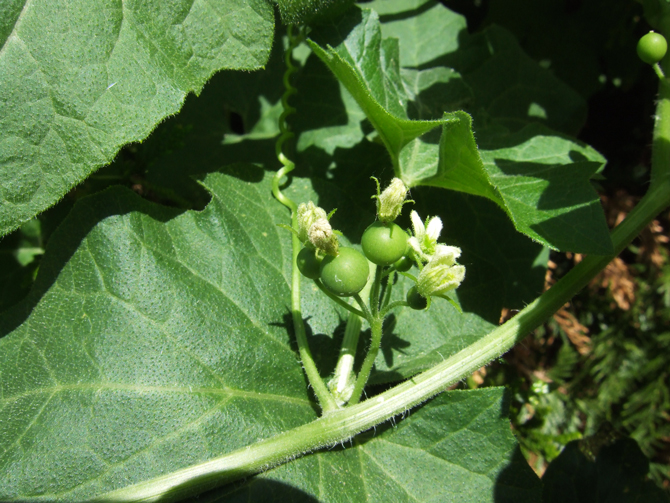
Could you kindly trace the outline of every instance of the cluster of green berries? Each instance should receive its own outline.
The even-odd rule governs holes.
[[[424,223],[414,210],[411,214],[413,233],[410,235],[393,221],[401,214],[403,205],[413,201],[406,200],[408,189],[400,179],[395,178],[381,194],[378,182],[376,199],[378,220],[370,225],[363,233],[361,241],[362,253],[353,248],[339,246],[337,231],[333,230],[325,210],[316,206],[312,202],[300,204],[297,214],[298,224],[297,234],[304,246],[297,256],[297,266],[301,273],[308,278],[320,281],[326,289],[335,295],[345,297],[359,293],[368,282],[370,274],[369,262],[379,267],[384,267],[400,272],[406,272],[415,264],[421,269],[415,285],[407,294],[407,304],[414,309],[425,309],[428,305],[428,299],[433,296],[440,296],[460,285],[465,275],[465,267],[456,263],[462,251],[458,248],[436,243],[443,226],[439,217],[428,218]]]

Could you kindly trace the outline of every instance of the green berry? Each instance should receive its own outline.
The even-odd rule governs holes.
[[[408,257],[407,256],[403,256],[393,264],[394,268],[398,271],[401,272],[405,272],[409,270],[412,266],[413,265],[413,261]]]
[[[301,249],[297,256],[296,262],[299,270],[304,276],[310,279],[318,279],[320,276],[320,268],[322,259],[317,256],[314,249],[305,248]]]
[[[415,285],[407,292],[406,300],[409,305],[412,309],[419,310],[424,310],[427,306],[427,299],[419,294]]]
[[[359,292],[363,289],[367,282],[369,271],[369,267],[367,259],[359,252],[353,248],[341,247],[337,256],[328,255],[323,260],[321,264],[320,276],[323,284],[326,288],[336,295],[341,296],[351,296]]]
[[[653,32],[649,32],[640,39],[637,46],[637,53],[641,60],[652,65],[662,60],[667,51],[667,42],[663,35]]]
[[[408,237],[405,231],[396,224],[391,222],[386,224],[378,221],[370,225],[363,234],[361,244],[366,257],[372,262],[381,266],[387,266],[392,264],[398,260],[404,255],[406,250]]]

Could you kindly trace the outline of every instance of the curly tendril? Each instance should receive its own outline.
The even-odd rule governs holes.
[[[276,157],[282,165],[273,178],[272,183],[272,191],[274,196],[278,201],[291,210],[291,226],[296,232],[292,233],[292,258],[293,268],[291,280],[291,308],[294,329],[299,352],[304,371],[318,401],[324,413],[337,409],[337,403],[320,376],[309,347],[301,312],[300,287],[300,279],[301,275],[296,263],[301,246],[298,236],[298,207],[295,202],[281,192],[280,186],[281,180],[294,169],[296,165],[283,153],[283,144],[295,135],[289,130],[286,118],[297,111],[289,105],[288,99],[298,91],[290,82],[291,76],[298,70],[292,60],[292,54],[295,48],[301,43],[303,36],[302,29],[295,34],[292,26],[288,26],[288,33],[289,45],[285,52],[285,60],[286,70],[283,77],[283,81],[285,90],[281,99],[283,111],[278,120],[280,133],[276,143]]]
[[[288,99],[293,95],[297,93],[297,89],[291,84],[291,75],[296,72],[298,68],[293,64],[292,57],[293,50],[301,43],[303,36],[302,30],[299,29],[297,34],[294,34],[294,26],[288,26],[288,35],[289,45],[285,52],[285,62],[286,68],[283,78],[283,82],[285,90],[281,99],[283,111],[278,120],[280,133],[275,145],[276,155],[283,167],[278,170],[273,179],[272,186],[272,191],[275,198],[292,211],[294,218],[297,207],[294,201],[289,198],[282,193],[280,187],[280,183],[283,177],[287,176],[296,166],[283,152],[283,144],[295,134],[290,131],[286,118],[295,113],[297,110],[288,103]]]

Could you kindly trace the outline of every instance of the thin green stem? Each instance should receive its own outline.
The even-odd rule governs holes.
[[[338,408],[335,400],[321,378],[310,350],[302,317],[300,289],[301,275],[296,265],[297,256],[301,248],[301,244],[296,234],[292,232],[292,268],[291,291],[291,310],[296,340],[303,368],[316,397],[324,413],[334,410]],[[294,163],[283,154],[283,143],[294,135],[289,130],[285,118],[296,110],[288,104],[288,98],[297,91],[290,83],[290,76],[296,69],[291,60],[291,53],[301,40],[294,36],[291,27],[289,27],[289,46],[285,52],[286,70],[284,76],[285,93],[282,97],[283,112],[279,119],[280,136],[276,143],[276,154],[283,167],[277,171],[272,181],[272,192],[276,199],[291,210],[291,225],[294,230],[298,229],[297,214],[297,206],[294,201],[282,193],[280,185],[282,178],[290,173],[295,167]]]
[[[368,307],[363,300],[360,295],[361,294],[354,294],[353,297],[361,308],[363,314],[363,318],[367,320],[369,324],[373,318],[373,317]]]
[[[379,311],[379,301],[381,280],[383,271],[381,266],[376,266],[375,270],[375,274],[371,290],[370,291],[369,303],[371,312],[373,317],[376,317]]]
[[[382,309],[387,306],[390,300],[392,292],[394,281],[396,279],[395,275],[393,276],[388,276],[381,305]],[[383,277],[387,275],[384,274]],[[383,319],[383,314],[382,317]]]
[[[396,301],[384,307],[380,313],[380,318],[385,318],[392,310],[397,308],[400,307],[409,307],[409,304],[404,300],[399,300],[401,301]]]
[[[362,317],[366,317],[365,313],[357,309],[345,301],[328,290],[319,279],[315,279],[314,282],[318,288],[332,300],[342,307],[347,310],[351,313],[358,316]]]
[[[371,341],[360,371],[350,400],[348,405],[354,405],[359,402],[364,388],[368,380],[380,347],[382,336],[383,317],[376,317],[370,322],[371,332]]]

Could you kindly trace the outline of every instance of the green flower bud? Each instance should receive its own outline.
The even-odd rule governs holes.
[[[445,245],[438,245],[435,253],[428,263],[421,271],[417,280],[417,290],[420,295],[427,298],[430,296],[441,295],[458,287],[464,279],[465,275],[465,267],[456,263],[456,259],[460,256],[461,251],[459,248]]]
[[[308,233],[308,241],[316,248],[330,255],[337,255],[339,247],[339,243],[337,237],[334,233],[332,227],[325,217],[316,220],[310,227]]]
[[[400,214],[403,206],[407,201],[405,200],[407,195],[408,189],[402,180],[398,178],[393,178],[390,184],[384,191],[379,194],[379,186],[378,181],[378,194],[372,197],[377,198],[377,215],[380,221],[386,223],[394,221]]]
[[[309,241],[309,229],[318,219],[327,219],[327,215],[324,209],[314,205],[310,200],[307,204],[303,203],[299,205],[297,210],[298,230],[298,238],[303,244],[307,244]]]

